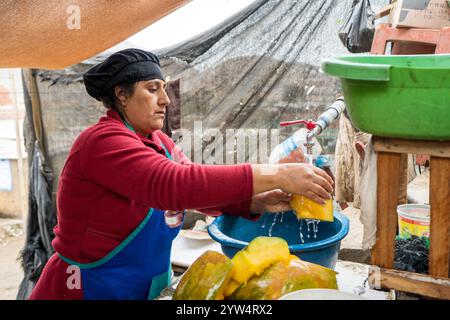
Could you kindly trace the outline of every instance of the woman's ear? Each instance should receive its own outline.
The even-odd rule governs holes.
[[[120,86],[116,86],[114,90],[115,92],[115,94],[120,104],[125,109],[128,101],[128,95],[126,91]]]

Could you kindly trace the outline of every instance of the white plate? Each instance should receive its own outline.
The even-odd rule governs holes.
[[[208,250],[216,251],[222,253],[221,247],[219,243],[211,239],[209,240],[201,240],[191,239],[179,236],[174,239],[172,249],[171,256],[171,260],[172,264],[182,267],[187,268],[199,257]]]
[[[180,230],[180,234],[178,234],[182,237],[195,240],[212,240],[212,239],[206,231],[192,230]]]
[[[291,292],[279,298],[279,300],[367,300],[362,297],[354,294],[337,290],[327,289],[305,289]]]

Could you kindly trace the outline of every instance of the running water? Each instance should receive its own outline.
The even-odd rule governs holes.
[[[280,213],[275,213],[274,219],[271,226],[269,230],[268,236],[271,237],[272,237],[272,230],[277,221],[277,218]]]
[[[301,243],[305,243],[302,230],[303,228],[303,222],[304,220],[306,221],[307,229],[307,237],[309,240],[311,230],[312,228],[313,234],[313,238],[316,239],[317,237],[318,230],[318,226],[320,222],[320,220],[313,219],[303,219],[297,218],[300,224],[299,231],[299,236]]]
[[[297,220],[299,223],[299,237],[301,244],[305,243],[303,231],[304,220],[306,221],[307,231],[307,238],[309,239],[312,230],[314,240],[317,239],[318,227],[321,220],[312,219],[303,219],[297,218]],[[272,233],[273,229],[277,223],[283,223],[285,212],[276,212],[278,213],[267,214],[261,226],[262,229],[265,229],[268,221],[273,216],[272,222],[269,228],[267,235],[272,238]],[[277,217],[280,216],[280,219]]]
[[[303,219],[297,219],[300,220],[299,236],[300,236],[301,243],[305,243],[304,242],[302,231],[303,223]]]
[[[265,227],[265,225],[267,221],[269,218],[270,214],[266,214],[266,216],[262,225],[261,226],[263,230]]]
[[[308,227],[308,233],[307,237],[310,238],[309,234],[310,230],[310,224],[312,225],[313,237],[316,238],[317,238],[318,228],[318,226],[320,222],[320,220],[314,219],[305,219]]]

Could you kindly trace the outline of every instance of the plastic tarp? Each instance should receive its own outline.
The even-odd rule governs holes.
[[[339,80],[324,74],[319,70],[322,58],[349,53],[339,40],[338,33],[351,6],[353,1],[305,1],[259,0],[215,28],[204,33],[177,46],[157,52],[162,58],[165,73],[181,80],[182,118],[182,127],[193,131],[194,121],[202,121],[203,128],[217,128],[222,131],[229,129],[251,128],[266,129],[278,128],[279,121],[298,119],[314,119],[341,94]],[[322,134],[321,141],[326,153],[333,153],[338,126],[335,124]],[[300,127],[293,126],[281,129],[280,133],[282,138],[287,136]],[[371,3],[375,11],[389,2],[388,0],[376,0]]]
[[[29,195],[28,218],[26,222],[26,238],[24,247],[21,252],[21,260],[24,273],[24,277],[19,287],[17,299],[27,299],[40,276],[43,268],[50,257],[54,253],[51,243],[53,236],[53,228],[56,223],[56,211],[52,199],[52,188],[53,174],[41,149],[35,134],[34,124],[31,118],[32,110],[31,98],[29,88],[23,80],[24,94],[24,98],[27,115],[24,125],[24,132],[25,142],[28,154],[33,156],[28,158],[29,166]]]
[[[52,172],[47,165],[42,155],[39,145],[36,143],[34,149],[30,171],[29,211],[27,225],[25,246],[21,252],[22,262],[22,266],[25,272],[25,276],[19,287],[17,299],[26,299],[39,278],[43,268],[53,252],[51,242],[53,238],[53,226],[57,223],[51,196],[51,190]]]

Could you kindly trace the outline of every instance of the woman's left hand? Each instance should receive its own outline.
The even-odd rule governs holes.
[[[291,199],[292,195],[288,193],[278,189],[273,190],[257,194],[253,196],[251,204],[251,213],[258,213],[273,212],[271,213],[293,210],[289,203]]]

